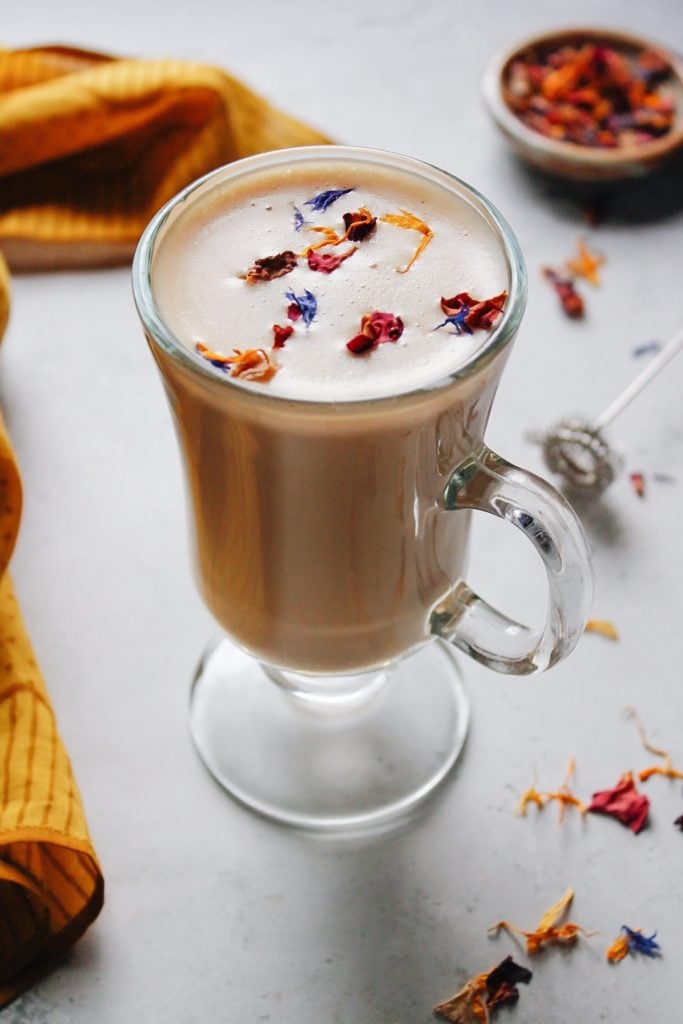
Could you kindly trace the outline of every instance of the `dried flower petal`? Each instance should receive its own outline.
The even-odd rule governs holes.
[[[247,272],[246,277],[247,282],[252,283],[263,281],[269,281],[287,274],[292,271],[297,264],[297,256],[294,252],[287,250],[273,256],[257,259]]]
[[[346,230],[345,236],[349,241],[357,242],[362,241],[369,237],[375,230],[376,226],[376,219],[365,207],[361,207],[357,212],[348,212],[343,215],[343,219]]]
[[[489,1012],[500,1006],[516,1002],[519,997],[518,983],[527,983],[532,979],[532,973],[529,969],[515,963],[512,957],[508,956],[497,966],[468,980],[462,988],[450,999],[434,1007],[434,1012],[454,1024],[488,1024]]]
[[[517,964],[511,956],[507,956],[502,962],[489,973],[486,980],[487,998],[487,1008],[492,1011],[497,1006],[510,1004],[516,1002],[519,997],[518,983],[528,984],[532,977],[532,972],[527,968]]]
[[[442,310],[446,315],[446,319],[434,329],[438,329],[450,323],[455,329],[454,334],[471,333],[477,329],[490,329],[503,311],[505,301],[507,297],[507,290],[498,295],[486,300],[475,299],[466,292],[459,293],[451,298],[442,297],[440,303]]]
[[[639,472],[633,472],[629,474],[629,480],[636,495],[642,498],[645,496],[645,479],[643,474]]]
[[[295,231],[299,232],[303,226],[307,224],[303,214],[297,206],[294,206],[294,227]]]
[[[473,334],[473,330],[467,323],[467,318],[469,311],[467,307],[463,307],[459,312],[449,316],[441,323],[433,329],[437,330],[449,325],[454,326],[454,331],[448,333],[457,335],[468,334]]]
[[[423,236],[415,252],[405,267],[401,268],[396,268],[399,273],[406,273],[421,254],[435,235],[431,228],[416,216],[402,208],[400,214],[385,214],[380,219],[382,222],[390,224],[400,228],[415,230],[421,233]]]
[[[450,298],[441,297],[440,304],[442,310],[447,316],[456,315],[464,309],[468,310],[476,300],[471,297],[468,292],[461,292]]]
[[[242,378],[255,381],[266,381],[272,378],[277,371],[277,364],[273,363],[265,350],[261,349],[235,350],[228,356],[210,349],[201,342],[196,342],[195,351],[213,365],[226,372],[230,371],[228,376]]]
[[[302,317],[306,327],[309,327],[315,318],[317,311],[317,300],[314,294],[305,288],[303,295],[296,296],[293,291],[286,291],[285,296],[290,302],[287,312],[288,318],[292,320],[297,320]]]
[[[620,934],[607,949],[605,954],[607,959],[610,963],[615,963],[619,962],[625,958],[629,951],[629,940],[627,934]]]
[[[559,821],[563,820],[565,811],[568,806],[575,806],[581,814],[585,814],[587,809],[586,805],[578,798],[574,795],[569,787],[569,783],[575,770],[575,762],[573,758],[570,758],[565,778],[559,789],[553,792],[545,793],[544,797],[547,802],[554,801],[558,802],[559,806]]]
[[[660,775],[672,779],[683,779],[683,771],[674,768],[671,757],[668,751],[656,747],[647,740],[642,722],[634,708],[630,707],[624,711],[627,716],[635,719],[641,740],[645,749],[659,757],[663,758],[664,763],[661,765],[654,765],[640,771],[638,774],[640,781],[645,781],[654,775]]]
[[[661,342],[654,340],[645,342],[635,347],[632,351],[632,355],[637,358],[649,354],[655,354],[660,351],[662,347]]]
[[[311,270],[330,274],[335,270],[356,251],[357,246],[353,246],[339,255],[315,252],[313,248],[309,248],[306,253],[308,265]]]
[[[474,300],[466,320],[468,326],[474,329],[484,329],[489,330],[502,313],[505,301],[507,297],[507,291],[504,291],[498,295],[486,300]]]
[[[317,212],[324,212],[333,203],[342,196],[354,190],[354,187],[344,189],[332,189],[324,191],[310,199],[305,201],[305,205],[312,207]]]
[[[399,341],[405,327],[401,318],[389,313],[375,311],[362,317],[360,333],[347,342],[347,348],[354,354],[361,354],[383,343]]]
[[[645,769],[641,770],[638,774],[640,781],[647,781],[651,776],[658,775],[671,779],[683,780],[683,771],[673,767],[670,758],[669,757],[664,765],[655,765]]]
[[[449,999],[435,1006],[433,1012],[454,1024],[488,1024],[489,1016],[485,998],[487,973],[483,973],[468,980],[462,988]]]
[[[230,373],[230,377],[238,378],[250,381],[265,382],[271,379],[277,371],[278,367],[270,358],[267,352],[262,349],[250,349],[245,351],[235,350],[235,357]]]
[[[309,230],[324,235],[323,240],[313,245],[309,245],[303,255],[307,255],[308,251],[314,251],[327,246],[335,246],[344,241],[346,236],[340,236],[334,228],[324,226],[311,226]]]
[[[579,318],[583,316],[584,312],[584,307],[583,300],[579,294],[575,290],[573,283],[570,279],[563,277],[551,268],[547,267],[543,269],[544,276],[551,282],[557,293],[564,311],[570,318]]]
[[[348,350],[354,354],[358,355],[368,351],[375,347],[372,338],[365,334],[360,333],[356,335],[345,344]]]
[[[294,332],[294,328],[289,325],[284,327],[276,324],[272,326],[272,328],[274,335],[274,339],[273,348],[280,348],[284,347],[286,341]]]
[[[587,621],[585,628],[585,632],[596,633],[601,635],[611,640],[616,641],[619,639],[618,632],[612,623],[606,620],[591,619]]]
[[[549,792],[539,792],[533,784],[521,796],[516,810],[519,815],[525,816],[528,805],[533,802],[540,810],[549,802],[556,801],[559,805],[559,821],[563,820],[567,806],[575,806],[581,814],[585,814],[587,809],[584,803],[577,797],[573,793],[569,787],[569,782],[575,769],[575,763],[572,757],[569,762],[564,781],[557,790]]]
[[[573,898],[574,892],[570,887],[564,894],[561,899],[544,913],[534,931],[526,931],[505,920],[501,920],[489,928],[489,932],[496,931],[503,929],[526,937],[526,944],[527,952],[532,955],[538,952],[544,943],[567,943],[575,941],[579,934],[590,934],[577,924],[570,922],[560,925],[559,921],[566,911]]]
[[[222,353],[211,349],[201,342],[195,343],[195,351],[214,366],[219,369],[227,371],[234,357],[227,356]]]
[[[626,772],[621,776],[615,788],[594,793],[587,811],[612,816],[629,828],[635,834],[641,831],[647,821],[650,802],[647,796],[637,791],[632,773]]]
[[[591,252],[583,242],[579,239],[578,246],[578,254],[576,258],[567,262],[567,267],[573,274],[584,278],[590,283],[596,287],[600,284],[599,274],[598,272],[600,267],[604,262],[604,257]]]
[[[368,335],[376,345],[387,342],[397,342],[403,334],[404,326],[402,319],[390,313],[375,311],[362,317],[361,326],[361,332]]]
[[[535,804],[541,810],[545,804],[545,799],[543,795],[537,791],[533,784],[521,796],[517,808],[517,815],[526,816],[527,807],[531,803]]]
[[[602,43],[587,42],[581,45],[565,45],[542,52],[531,49],[511,63],[503,88],[506,103],[526,126],[550,138],[576,145],[613,148],[653,140],[672,128],[675,105],[658,84],[671,78],[671,68],[656,55],[642,53],[634,57]]]
[[[559,921],[572,902],[574,895],[574,891],[572,887],[568,887],[565,892],[559,900],[544,912],[537,926],[538,930],[543,931],[549,928],[556,926]]]
[[[640,929],[633,929],[623,924],[620,935],[606,950],[607,959],[613,963],[623,960],[628,953],[634,954],[639,953],[650,958],[655,958],[661,956],[661,950],[659,945],[656,941],[656,931],[650,936],[644,935]]]

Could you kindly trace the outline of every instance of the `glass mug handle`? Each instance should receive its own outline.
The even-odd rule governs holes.
[[[571,507],[557,491],[542,479],[507,462],[483,445],[454,470],[444,492],[445,509],[452,511],[467,509],[492,513],[518,528],[531,542],[543,561],[549,583],[549,604],[545,626],[539,630],[532,630],[502,614],[473,592],[463,580],[458,583],[444,604],[436,608],[431,617],[431,632],[451,642],[476,660],[499,672],[524,675],[547,669],[571,652],[584,630],[593,595],[593,574],[588,545],[581,524]]]

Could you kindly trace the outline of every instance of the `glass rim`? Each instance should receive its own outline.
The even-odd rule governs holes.
[[[162,206],[145,228],[136,247],[132,268],[133,294],[138,313],[148,337],[167,354],[193,373],[224,386],[272,400],[307,405],[353,405],[359,402],[384,402],[445,388],[456,381],[469,377],[489,363],[514,337],[525,310],[527,295],[527,278],[524,258],[518,241],[510,225],[494,204],[473,187],[455,175],[423,160],[381,149],[341,145],[317,145],[269,151],[246,157],[218,167],[188,184]],[[501,244],[509,271],[508,300],[500,320],[483,343],[465,363],[446,374],[442,372],[417,386],[377,395],[361,393],[339,400],[265,392],[262,387],[221,375],[204,359],[178,339],[165,321],[156,303],[151,282],[152,265],[156,246],[170,218],[179,206],[197,198],[197,194],[223,182],[278,165],[322,159],[326,157],[380,163],[386,168],[398,168],[441,185],[470,202],[486,220]]]

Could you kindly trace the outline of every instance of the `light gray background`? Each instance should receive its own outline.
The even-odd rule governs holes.
[[[502,915],[529,927],[570,883],[577,889],[572,918],[600,935],[536,959],[534,979],[508,1019],[536,1024],[675,1021],[680,1018],[681,876],[682,836],[671,823],[683,810],[681,784],[651,779],[652,826],[636,838],[610,819],[569,817],[560,827],[554,809],[523,819],[513,814],[518,796],[535,774],[544,789],[560,783],[570,754],[577,758],[576,789],[583,795],[614,784],[622,771],[650,763],[622,710],[637,705],[652,735],[683,764],[680,671],[681,572],[680,486],[649,481],[646,499],[637,500],[624,475],[585,517],[598,571],[594,614],[619,626],[619,644],[588,635],[567,663],[532,681],[503,678],[464,661],[474,718],[466,753],[449,785],[411,828],[360,842],[327,842],[278,829],[240,809],[213,784],[191,748],[186,721],[188,685],[199,651],[214,628],[191,583],[179,463],[165,402],[134,313],[127,269],[15,278],[13,318],[2,352],[2,400],[23,469],[27,502],[12,572],[80,785],[108,887],[104,912],[64,965],[4,1013],[7,1024],[200,1024],[245,1021],[291,1024],[419,1024],[468,977],[518,949],[510,938],[489,939],[485,928]],[[642,214],[647,185],[618,200],[622,215],[591,231],[569,197],[530,176],[512,159],[481,108],[480,81],[491,52],[531,31],[578,22],[638,29],[680,48],[683,38],[681,0],[460,2],[444,0],[347,0],[345,4],[258,2],[60,4],[15,2],[2,30],[8,47],[58,41],[139,56],[172,56],[221,64],[287,110],[344,142],[394,149],[434,162],[470,181],[497,203],[519,235],[531,274],[528,310],[494,410],[487,440],[510,459],[540,470],[539,456],[524,433],[572,410],[595,416],[642,365],[630,352],[638,343],[670,335],[682,322],[682,217],[653,195],[664,216]],[[632,469],[683,476],[680,359],[609,431]],[[510,610],[537,620],[544,604],[542,572],[513,530],[489,521],[475,525],[472,584]],[[588,312],[582,324],[564,319],[539,269],[570,257],[581,235],[606,254],[603,287],[586,293]],[[624,922],[659,932],[664,959],[607,966],[602,952]]]

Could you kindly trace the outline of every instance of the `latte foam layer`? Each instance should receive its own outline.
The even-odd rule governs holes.
[[[152,284],[159,310],[168,327],[185,347],[230,359],[235,351],[262,349],[276,370],[266,381],[236,376],[234,362],[214,367],[234,383],[284,397],[323,401],[355,400],[403,393],[442,380],[470,362],[498,324],[471,328],[461,321],[448,319],[441,300],[464,293],[478,301],[498,296],[509,288],[509,270],[496,230],[472,203],[446,187],[402,170],[347,157],[271,168],[226,181],[179,208],[158,242],[152,270]],[[368,318],[381,313],[394,331],[372,330]],[[361,339],[353,352],[348,344],[360,336],[370,337],[366,346]],[[354,215],[367,225],[353,231]],[[270,258],[288,254],[279,264]]]

